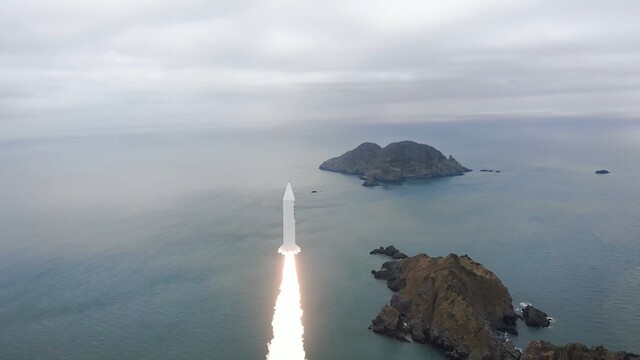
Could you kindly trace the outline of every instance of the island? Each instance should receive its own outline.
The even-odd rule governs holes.
[[[362,186],[377,186],[381,183],[401,183],[409,179],[421,179],[462,175],[471,170],[463,166],[451,156],[447,157],[431,146],[410,141],[402,141],[389,144],[383,148],[374,143],[366,142],[340,156],[324,161],[319,168],[323,170],[347,174],[359,175],[364,182]]]
[[[394,292],[389,305],[384,306],[373,322],[372,328],[374,332],[386,335],[403,341],[406,336],[419,343],[431,343],[445,349],[449,358],[456,359],[518,359],[521,355],[505,335],[505,333],[517,334],[516,323],[518,317],[507,289],[493,273],[467,256],[449,255],[445,257],[431,257],[425,254],[419,254],[412,257],[383,264],[383,269],[374,273],[374,277],[386,280],[389,288]]]
[[[431,257],[425,254],[417,255],[383,263],[381,269],[371,271],[375,278],[385,280],[393,294],[388,305],[383,306],[370,327],[374,332],[405,342],[431,343],[444,349],[449,359],[555,360],[590,359],[615,360],[640,360],[639,355],[623,352],[612,352],[601,346],[589,348],[579,343],[557,346],[541,340],[533,340],[524,351],[516,349],[507,334],[517,335],[517,320],[523,318],[515,312],[509,292],[497,276],[484,266],[465,255],[450,254],[445,257]],[[548,326],[547,314],[529,305],[524,309],[524,320],[528,326]],[[393,246],[371,250],[370,254],[392,256],[401,252]]]
[[[597,346],[589,348],[585,345],[580,343],[572,343],[561,346],[557,346],[549,342],[539,340],[535,340],[530,342],[522,355],[521,360],[559,360],[564,359],[571,360],[575,359],[612,360],[640,360],[639,355],[622,351],[611,351],[602,346]]]

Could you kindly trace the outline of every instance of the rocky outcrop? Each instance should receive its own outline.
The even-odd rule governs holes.
[[[416,178],[420,179],[438,177],[462,175],[471,170],[464,167],[452,157],[447,158],[442,153],[431,146],[410,141],[402,141],[400,142],[392,143],[383,148],[376,144],[366,142],[338,157],[332,158],[322,163],[319,168],[323,170],[332,171],[347,174],[355,174],[365,181],[364,186],[377,186],[379,182],[394,183],[401,183],[408,179]]]
[[[531,305],[527,305],[522,311],[522,315],[526,325],[533,327],[547,327],[551,324],[547,314],[536,308]]]
[[[640,355],[623,352],[612,352],[602,346],[593,347],[591,348],[579,343],[573,343],[562,346],[557,346],[545,341],[537,340],[531,342],[522,355],[522,360],[565,360],[582,359],[605,360],[640,360]]]
[[[381,184],[376,181],[371,179],[366,178],[362,185],[362,186],[367,187],[373,187],[378,186]]]
[[[404,333],[403,328],[407,325],[402,321],[400,312],[392,306],[384,306],[378,315],[372,322],[371,328],[374,332],[392,337],[404,342],[408,342],[407,338],[402,334]]]
[[[384,255],[392,258],[393,259],[403,259],[408,257],[407,255],[401,252],[392,245],[390,245],[386,247],[387,248],[383,247],[382,246],[369,252],[369,254],[374,255]]]
[[[597,174],[608,174],[611,172],[607,170],[602,169],[604,170],[598,170],[594,173]]]
[[[589,348],[579,343],[557,346],[541,340],[532,341],[522,354],[508,338],[506,333],[517,334],[515,321],[519,318],[512,305],[512,299],[507,290],[496,275],[469,257],[451,254],[446,257],[430,257],[424,253],[400,260],[384,262],[379,270],[371,270],[375,278],[385,280],[389,289],[394,292],[388,305],[384,306],[369,326],[374,332],[405,342],[410,338],[416,342],[433,344],[445,349],[449,359],[552,360],[590,359],[595,360],[640,360],[640,355],[623,352],[612,352],[601,346]],[[547,314],[528,304],[523,310],[523,316],[527,326],[550,326]],[[391,255],[401,253],[393,245],[372,250],[370,254]]]
[[[399,291],[406,286],[406,281],[401,275],[401,270],[398,265],[398,261],[392,261],[390,262],[385,262],[382,266],[381,270],[372,270],[371,272],[376,279],[382,279],[387,281],[387,285],[389,289],[396,292]]]
[[[420,254],[402,260],[384,263],[381,270],[372,272],[376,278],[387,280],[388,287],[394,292],[389,305],[384,307],[374,321],[375,332],[399,339],[409,335],[416,342],[435,344],[445,349],[449,358],[456,359],[516,359],[521,355],[504,336],[505,332],[516,334],[516,321],[518,317],[512,305],[512,299],[506,288],[493,273],[467,256],[459,256],[452,254],[446,257],[430,257],[424,254]]]

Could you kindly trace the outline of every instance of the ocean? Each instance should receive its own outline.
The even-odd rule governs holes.
[[[519,336],[510,337],[520,348],[537,338],[559,343],[577,342],[640,353],[640,306],[640,123],[631,121],[550,119],[546,120],[478,121],[417,124],[315,124],[231,130],[202,127],[129,129],[50,134],[0,139],[0,359],[264,359],[271,336],[271,322],[283,257],[276,252],[282,241],[281,201],[286,184],[291,181],[296,198],[297,240],[303,251],[296,257],[301,288],[306,359],[444,359],[444,353],[429,345],[403,343],[371,333],[368,326],[392,293],[369,273],[387,260],[367,253],[375,247],[392,244],[409,255],[421,252],[434,256],[465,253],[495,272],[509,290],[517,308],[521,302],[531,303],[556,319],[548,329],[531,329],[519,323]],[[357,177],[317,170],[320,163],[368,140],[383,145],[403,139],[429,144],[475,171],[463,176],[417,181],[365,189]],[[611,170],[611,175],[594,175],[597,169]]]

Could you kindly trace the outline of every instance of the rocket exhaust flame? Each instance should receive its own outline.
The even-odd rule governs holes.
[[[273,334],[273,338],[268,345],[268,353],[266,357],[267,360],[305,360],[305,353],[303,345],[303,326],[301,321],[302,313],[300,298],[300,293],[295,261],[295,254],[291,252],[285,252],[280,291],[276,301],[274,314],[272,322]]]

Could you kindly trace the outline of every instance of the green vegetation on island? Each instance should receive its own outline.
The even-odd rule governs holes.
[[[359,175],[364,182],[362,186],[377,186],[380,182],[389,183],[401,183],[409,179],[421,179],[461,175],[472,170],[463,166],[451,156],[447,157],[431,146],[410,141],[402,141],[389,144],[383,148],[374,143],[366,142],[340,156],[327,160],[320,165],[319,169],[347,174]]]

